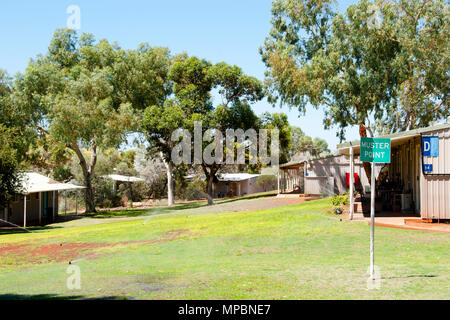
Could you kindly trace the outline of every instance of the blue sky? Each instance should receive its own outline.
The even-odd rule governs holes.
[[[5,69],[11,74],[24,71],[30,58],[46,51],[54,30],[65,26],[70,15],[66,12],[68,5],[78,5],[81,10],[81,32],[93,33],[97,39],[105,38],[111,41],[117,41],[122,48],[136,48],[139,43],[146,42],[153,46],[166,46],[174,53],[186,52],[215,62],[223,61],[240,66],[246,73],[263,80],[265,67],[261,60],[258,49],[263,43],[270,30],[270,15],[271,0],[230,0],[226,1],[204,0],[173,0],[157,1],[153,0],[141,1],[136,0],[118,1],[111,0],[79,1],[44,0],[36,1],[15,0],[2,3],[0,11],[0,68]],[[336,136],[336,130],[324,130],[322,122],[323,111],[308,108],[306,115],[299,117],[299,113],[294,109],[273,107],[264,100],[252,106],[256,113],[260,114],[265,111],[286,113],[291,124],[301,127],[304,132],[313,137],[319,136],[327,140],[332,150],[340,140]],[[346,140],[354,140],[359,137],[357,127],[346,130]],[[339,10],[344,10],[351,0],[339,0]]]

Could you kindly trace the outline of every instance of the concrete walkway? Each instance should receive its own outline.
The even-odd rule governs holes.
[[[375,214],[375,226],[388,227],[401,229],[416,230],[433,232],[437,232],[450,233],[450,224],[442,223],[431,223],[423,222],[421,218],[403,217],[377,217]],[[355,213],[352,222],[367,222],[370,226],[370,217],[366,217],[360,213]],[[348,219],[348,213],[343,214],[343,218]]]

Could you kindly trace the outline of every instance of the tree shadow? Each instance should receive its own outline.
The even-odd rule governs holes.
[[[398,279],[415,278],[431,278],[438,277],[437,275],[429,274],[431,275],[423,274],[419,274],[415,275],[409,275],[399,276],[385,277],[381,277],[381,279]]]
[[[42,231],[58,229],[59,229],[63,227],[55,226],[37,226],[33,227],[27,227],[26,229],[18,227],[8,227],[0,228],[0,235],[15,234],[39,232]]]
[[[171,212],[175,212],[190,209],[194,209],[207,206],[207,200],[199,200],[192,202],[184,202],[176,203],[172,206],[162,205],[156,205],[150,208],[141,208],[120,210],[100,211],[93,213],[88,213],[76,216],[78,218],[85,217],[101,219],[116,218],[127,218],[143,216],[151,216]],[[216,199],[214,205],[229,203],[242,200],[246,200],[270,197],[276,196],[276,192],[266,192],[268,193],[263,193],[223,199]]]
[[[0,300],[124,300],[125,297],[115,296],[88,297],[90,298],[80,295],[76,295],[64,296],[56,294],[31,294],[29,295],[8,293],[6,294],[0,294]]]
[[[236,197],[223,200],[219,200],[216,204],[218,204],[234,202],[242,200],[249,200],[253,199],[266,198],[274,197],[278,194],[276,193],[270,193],[266,194],[248,195],[244,196]]]
[[[207,202],[191,202],[189,203],[180,203],[173,206],[157,206],[150,208],[134,209],[122,210],[100,211],[93,213],[83,214],[83,217],[95,218],[100,219],[116,218],[125,217],[134,217],[155,215],[158,214],[195,208],[205,206]]]

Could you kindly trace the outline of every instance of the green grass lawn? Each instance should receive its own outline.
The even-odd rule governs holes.
[[[341,221],[339,217],[328,214],[329,200],[325,199],[260,211],[192,215],[181,210],[163,215],[152,215],[100,224],[59,228],[37,229],[32,233],[0,234],[0,248],[9,247],[18,249],[0,257],[0,298],[111,298],[144,299],[389,299],[450,299],[450,238],[448,234],[376,227],[376,264],[381,270],[381,289],[368,291],[366,283],[369,258],[369,227],[366,223]],[[68,261],[83,258],[74,262],[81,269],[81,290],[68,290],[66,285]],[[53,248],[49,256],[44,255],[46,248]],[[69,249],[75,243],[81,246],[76,250]]]

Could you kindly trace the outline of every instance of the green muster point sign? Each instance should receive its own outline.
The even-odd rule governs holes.
[[[386,163],[391,163],[391,143],[390,139],[386,138],[372,138],[362,137],[360,145],[361,151],[361,161],[365,162]]]

